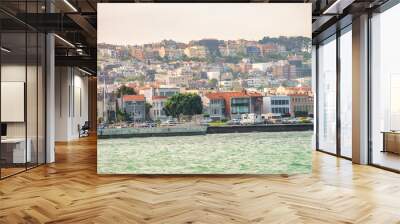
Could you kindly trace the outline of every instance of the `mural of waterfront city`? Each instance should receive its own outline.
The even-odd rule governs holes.
[[[98,88],[97,92],[98,142],[98,174],[291,174],[311,172],[311,141],[313,133],[314,95],[312,91],[311,68],[311,4],[268,4],[264,3],[240,4],[136,4],[104,3],[98,5]]]

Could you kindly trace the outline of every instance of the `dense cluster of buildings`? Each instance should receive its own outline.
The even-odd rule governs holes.
[[[168,119],[163,109],[168,98],[175,94],[188,92],[198,94],[202,99],[204,111],[214,120],[234,119],[245,113],[272,113],[290,116],[307,116],[313,114],[313,96],[309,87],[311,83],[311,61],[304,56],[310,54],[310,49],[305,48],[289,49],[284,45],[276,43],[262,43],[258,41],[238,40],[224,40],[205,39],[186,43],[180,43],[170,40],[165,40],[158,43],[146,44],[138,46],[120,46],[104,44],[99,44],[98,49],[99,67],[98,104],[105,111],[99,111],[99,116],[110,121],[115,120],[120,112],[128,113],[128,119],[133,121],[156,120]],[[124,95],[119,97],[115,96],[115,92],[122,84],[135,90],[135,96]]]
[[[156,120],[164,121],[169,119],[163,109],[169,97],[179,93],[193,93],[197,94],[201,97],[203,105],[203,114],[207,114],[212,120],[221,120],[240,119],[242,114],[276,114],[282,116],[292,117],[299,116],[304,117],[313,115],[314,111],[314,99],[310,87],[282,87],[267,89],[264,91],[249,91],[245,90],[239,91],[218,91],[212,92],[208,91],[188,90],[183,88],[169,87],[161,87],[151,87],[137,88],[138,95],[124,95],[120,97],[110,97],[111,93],[99,95],[98,100],[98,106],[105,109],[98,111],[98,116],[103,117],[103,111],[107,114],[109,121],[115,121],[118,109],[125,112],[128,116],[127,120],[137,122],[143,122],[147,120],[157,121]],[[146,104],[150,105],[148,111],[146,111]]]
[[[129,55],[140,61],[155,60],[159,57],[172,60],[181,59],[185,56],[189,58],[205,58],[209,56],[234,57],[240,57],[247,56],[256,58],[257,57],[266,57],[271,54],[276,53],[282,53],[286,52],[286,47],[275,43],[262,44],[257,41],[239,40],[228,40],[228,41],[212,39],[204,39],[199,41],[192,41],[186,44],[184,43],[180,43],[170,40],[165,40],[158,43],[130,46],[117,46],[104,44],[100,44],[99,54],[103,56],[117,58],[121,58],[129,56]],[[307,51],[310,49],[302,49]]]

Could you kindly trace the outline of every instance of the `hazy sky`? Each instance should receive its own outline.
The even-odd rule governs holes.
[[[304,36],[311,37],[311,4],[288,4],[246,3],[210,4],[190,3],[186,4],[178,3],[174,4],[166,3],[162,4],[158,3],[98,3],[98,42],[103,43],[127,45],[131,45],[158,42],[164,39],[171,39],[185,43],[191,40],[197,40],[205,38],[214,38],[228,40],[233,40],[242,38],[249,40],[258,40],[265,36]]]

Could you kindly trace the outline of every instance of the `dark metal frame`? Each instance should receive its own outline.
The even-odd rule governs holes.
[[[340,158],[341,154],[341,109],[340,105],[341,101],[340,87],[341,83],[341,63],[340,65],[341,59],[340,51],[341,39],[340,41],[341,34],[341,30],[337,28],[336,35],[336,86],[336,153]]]
[[[371,114],[372,108],[372,99],[371,95],[372,91],[372,79],[371,75],[372,67],[371,61],[372,53],[372,41],[371,24],[372,14],[370,11],[368,14],[368,31],[367,38],[368,44],[367,42],[368,47],[367,60],[368,66],[367,73],[368,71],[367,78],[368,87],[367,92],[368,92],[367,101],[367,109],[368,107],[367,116],[368,121],[367,128],[367,132],[368,138],[367,136],[368,146],[368,157],[367,155],[368,164],[373,164],[372,161],[372,156],[373,152],[372,145],[372,112]]]
[[[319,112],[319,68],[319,44],[317,44],[315,48],[315,58],[316,56],[315,63],[316,61],[315,70],[315,75],[316,73],[315,82],[315,112],[314,116],[315,126],[315,132],[316,140],[315,138],[316,148],[318,151],[319,147],[319,120],[318,116]]]
[[[342,155],[341,150],[341,119],[340,114],[341,110],[340,106],[341,100],[340,94],[341,74],[341,68],[340,45],[340,37],[349,30],[346,30],[353,24],[351,23],[342,27],[338,24],[335,24],[336,32],[328,36],[322,40],[317,43],[316,48],[316,94],[315,92],[316,98],[316,114],[315,118],[316,126],[316,150],[324,153],[342,158],[349,160],[352,160],[352,158]],[[320,148],[319,143],[319,98],[318,100],[319,94],[319,50],[319,44],[326,41],[336,41],[336,85],[336,152],[334,153],[325,150]],[[333,37],[331,36],[335,36],[335,38],[331,40],[328,40]]]

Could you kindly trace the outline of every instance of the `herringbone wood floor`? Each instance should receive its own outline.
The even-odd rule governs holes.
[[[313,161],[313,173],[309,175],[277,176],[273,175],[251,176],[212,176],[207,175],[199,176],[100,176],[96,174],[96,141],[94,137],[67,144],[57,144],[56,164],[43,166],[19,175],[0,181],[0,223],[173,223],[214,223],[218,224],[231,223],[370,223],[375,224],[400,223],[400,175],[367,166],[352,165],[349,161],[316,152]]]

